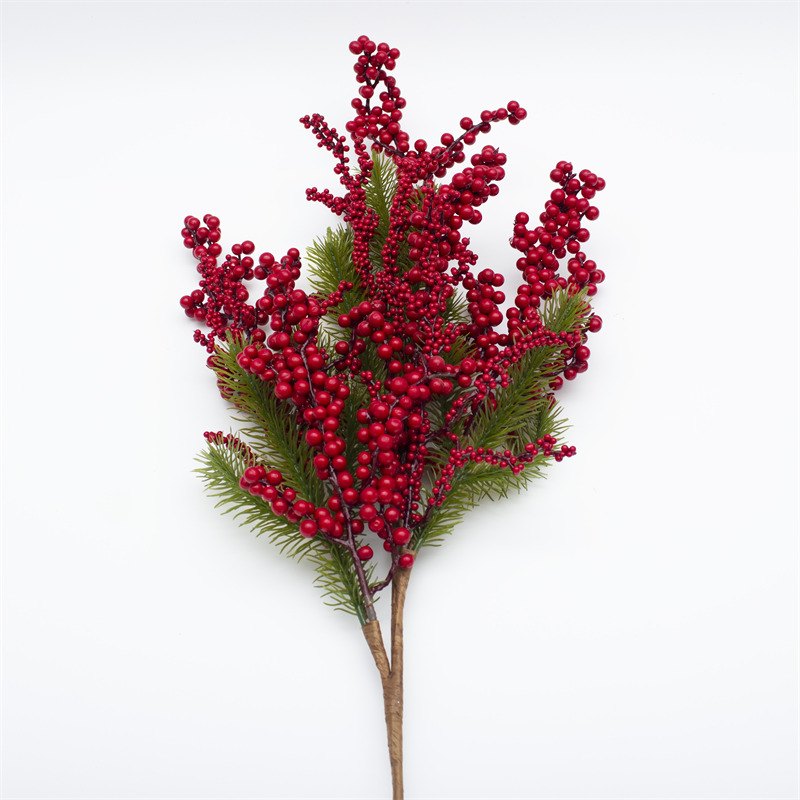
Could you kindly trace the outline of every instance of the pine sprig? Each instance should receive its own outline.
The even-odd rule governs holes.
[[[366,187],[366,199],[370,208],[378,214],[379,222],[376,232],[369,245],[370,258],[373,265],[381,263],[383,248],[391,226],[391,210],[398,187],[397,167],[393,159],[381,153],[375,153],[372,158],[373,168],[370,180]],[[400,244],[396,258],[396,262],[400,272],[404,272],[413,266],[408,257],[408,244],[404,239]],[[413,192],[409,207],[417,207],[423,202],[419,192]]]
[[[231,438],[226,441],[209,442],[206,449],[198,458],[201,465],[197,471],[204,483],[208,494],[217,500],[215,507],[220,508],[223,514],[232,513],[235,519],[255,532],[258,537],[264,534],[287,556],[300,559],[308,555],[315,545],[313,541],[299,536],[295,525],[271,513],[267,504],[240,488],[239,481],[245,470],[254,464],[254,459],[248,457],[245,450]]]
[[[358,441],[357,434],[360,425],[357,419],[358,410],[366,406],[369,401],[369,395],[367,389],[360,383],[353,381],[350,386],[352,401],[346,405],[341,417],[342,425],[342,434],[346,444],[345,454],[349,464],[356,463],[357,454],[363,448],[363,444]]]
[[[389,232],[390,222],[390,212],[393,200],[396,193],[398,184],[396,167],[393,160],[381,154],[375,154],[372,159],[373,163],[372,173],[369,181],[365,188],[367,205],[379,214],[380,222],[373,242],[378,251],[375,255],[379,262],[381,249]]]
[[[320,296],[332,294],[339,286],[342,281],[353,283],[355,287],[346,293],[341,303],[329,309],[318,332],[319,345],[329,353],[337,341],[349,340],[349,330],[340,328],[334,321],[341,313],[367,299],[362,291],[352,263],[353,243],[353,234],[350,228],[328,228],[325,237],[315,241],[307,252],[309,284]],[[385,377],[386,369],[385,362],[380,359],[373,348],[369,348],[361,354],[362,369],[369,370],[379,379]]]
[[[325,236],[315,240],[307,250],[306,260],[308,265],[307,274],[311,288],[322,297],[327,297],[334,293],[342,282],[351,282],[355,286],[349,293],[349,298],[341,305],[357,303],[364,299],[361,293],[352,258],[353,248],[353,233],[350,227],[339,226],[335,228],[328,228]],[[328,313],[334,313],[336,308]]]
[[[236,420],[245,424],[241,432],[248,440],[261,458],[272,467],[281,471],[287,484],[299,492],[303,498],[320,506],[327,499],[323,483],[318,480],[312,462],[313,454],[301,434],[295,418],[286,405],[281,405],[271,389],[260,379],[239,369],[235,358],[243,348],[235,338],[229,337],[228,343],[219,346],[215,354],[215,371],[232,404],[241,414]]]
[[[452,323],[456,324],[469,322],[468,303],[464,294],[459,292],[454,292],[447,300],[445,319],[447,323]],[[451,353],[443,353],[448,363],[457,363],[459,354],[462,358],[466,356],[466,342],[462,339]]]
[[[463,443],[478,448],[510,449],[517,452],[525,445],[549,434],[560,440],[567,427],[560,414],[560,407],[551,400],[549,367],[560,347],[541,347],[527,353],[508,370],[508,386],[496,390],[493,404],[484,403],[476,414]],[[504,498],[525,488],[531,480],[544,475],[543,467],[550,457],[539,455],[519,473],[515,474],[509,469],[485,464],[468,464],[453,476],[445,503],[430,510],[426,523],[415,533],[413,546],[417,548],[440,543],[446,534],[451,532],[467,511],[486,499],[493,500]],[[573,330],[581,321],[585,308],[585,294],[560,291],[543,303],[542,320],[550,330],[558,333]],[[447,458],[447,442],[431,446],[433,474],[440,470]]]
[[[575,292],[562,289],[554,292],[552,296],[543,302],[540,308],[540,316],[545,326],[553,332],[564,332],[572,330],[582,321],[588,305],[586,289]]]
[[[366,610],[352,560],[344,548],[336,545],[330,545],[326,548],[316,548],[310,556],[316,567],[318,575],[314,584],[321,589],[327,605],[357,616],[361,625],[366,623]],[[371,564],[365,570],[367,582],[372,583],[374,568]]]
[[[550,393],[549,384],[551,378],[549,365],[561,348],[557,346],[537,348],[524,354],[521,359],[508,370],[508,386],[499,388],[495,393],[494,404],[484,402],[475,417],[470,433],[470,442],[477,447],[502,447],[514,433],[529,424],[534,416],[537,406]],[[566,291],[559,291],[543,304],[542,319],[551,331],[558,333],[571,331],[579,324],[585,303],[583,292],[572,295]]]
[[[456,472],[450,482],[451,488],[443,505],[430,508],[426,522],[414,534],[412,546],[418,550],[426,546],[439,546],[447,534],[451,533],[467,512],[485,500],[496,501],[522,491],[535,478],[545,477],[544,467],[552,457],[540,454],[520,472],[515,474],[509,469],[483,463],[479,464],[471,463]],[[530,415],[524,431],[509,434],[508,443],[519,448],[527,441],[534,441],[548,434],[561,439],[567,427],[559,406],[543,400],[539,408]],[[440,469],[445,459],[440,453],[436,462]]]
[[[206,450],[197,458],[201,465],[197,470],[210,496],[217,499],[215,506],[224,514],[232,513],[242,526],[251,529],[259,536],[265,533],[284,555],[299,560],[306,559],[313,564],[317,572],[315,583],[322,591],[326,604],[357,616],[363,625],[366,620],[365,609],[353,563],[346,549],[321,537],[305,538],[298,534],[297,526],[271,513],[267,504],[240,488],[239,479],[247,468],[256,462],[237,438],[229,437],[226,441],[209,442]],[[369,569],[366,577],[371,580],[373,570]]]

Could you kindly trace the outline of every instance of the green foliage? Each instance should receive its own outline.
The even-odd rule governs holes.
[[[315,546],[311,556],[318,574],[315,584],[322,589],[322,595],[327,605],[340,609],[357,616],[361,625],[367,623],[366,611],[351,557],[344,547],[336,545],[326,545],[320,537],[314,537]],[[365,568],[367,582],[372,583],[374,568],[370,565]]]
[[[359,292],[359,284],[352,259],[353,249],[353,233],[350,228],[341,226],[336,228],[329,228],[323,238],[315,240],[307,250],[306,261],[310,268],[306,271],[313,291],[323,297],[327,297],[337,290],[342,281],[353,282],[354,288],[344,300],[340,307],[333,308],[329,313],[335,315],[366,298],[362,297]]]
[[[445,536],[453,531],[466,512],[483,501],[505,498],[524,489],[533,479],[544,476],[543,468],[548,459],[539,455],[519,473],[515,475],[510,469],[492,465],[470,463],[455,472],[450,482],[451,488],[444,503],[431,509],[425,524],[415,531],[411,546],[418,550],[425,546],[441,544]],[[566,424],[560,416],[559,406],[542,402],[539,408],[532,410],[525,435],[518,438],[513,434],[508,436],[509,449],[519,452],[524,444],[549,434],[560,438],[566,429]],[[440,455],[438,462],[441,467],[446,460],[446,456]]]
[[[210,443],[200,458],[200,474],[218,506],[260,535],[265,533],[287,556],[312,561],[317,572],[316,584],[329,604],[356,615],[363,625],[366,612],[355,567],[348,549],[319,535],[310,539],[299,536],[298,526],[272,513],[268,504],[239,487],[239,478],[247,467],[257,462],[282,471],[285,482],[317,507],[324,505],[331,492],[317,477],[312,461],[314,454],[306,442],[293,405],[277,401],[271,386],[239,368],[236,359],[244,344],[231,335],[216,351],[215,368],[221,387],[235,409],[242,427],[239,435],[249,448],[234,441]],[[468,414],[451,426],[463,445],[522,453],[525,444],[549,434],[561,439],[566,426],[549,391],[550,374],[559,356],[559,346],[531,350],[509,369],[509,384],[494,391],[494,405],[487,400],[468,423]],[[429,508],[424,524],[415,531],[411,546],[416,549],[440,543],[468,510],[484,500],[502,498],[520,490],[542,473],[548,457],[541,454],[516,475],[508,468],[472,462],[455,472],[443,506]],[[319,333],[319,346],[330,353],[336,342],[350,335],[332,321],[365,298],[353,265],[353,233],[348,227],[331,228],[308,248],[306,260],[311,289],[320,296],[329,296],[345,281],[353,284],[338,307],[331,309]],[[371,179],[366,188],[368,202],[381,218],[370,252],[374,266],[380,263],[382,249],[389,230],[389,214],[398,184],[392,160],[376,155]],[[586,296],[562,291],[543,303],[540,311],[544,323],[553,331],[572,331],[581,319]],[[370,402],[366,388],[357,381],[350,381],[351,395],[341,416],[339,434],[345,439],[347,463],[353,464],[363,445],[357,441],[357,410]],[[424,480],[428,488],[449,458],[451,439],[441,435],[428,443],[430,466]],[[427,408],[433,431],[443,426],[453,402],[465,390],[457,386],[448,397],[433,397]],[[444,325],[469,321],[464,292],[456,292],[447,302]],[[386,377],[386,364],[370,346],[361,357],[363,366],[380,379]],[[454,365],[471,353],[470,341],[462,338],[441,356]],[[404,244],[397,259],[401,271],[412,267]],[[368,582],[372,582],[372,568],[366,570]],[[420,203],[418,195],[409,204]]]
[[[209,495],[218,499],[216,507],[221,508],[223,513],[233,513],[234,519],[239,519],[241,525],[249,527],[259,535],[266,534],[281,551],[290,557],[303,558],[313,546],[313,540],[299,536],[297,526],[272,513],[264,502],[239,487],[239,479],[246,469],[258,461],[249,455],[246,449],[230,440],[226,442],[209,442],[206,450],[197,458],[201,465],[197,471],[204,482]]]
[[[526,353],[521,360],[509,368],[509,385],[498,389],[495,394],[496,406],[485,402],[480,409],[470,432],[470,442],[475,446],[498,448],[506,446],[514,434],[536,425],[537,408],[548,393],[550,364],[559,351],[561,347],[540,347]],[[578,322],[585,300],[583,293],[572,295],[563,289],[543,303],[541,313],[543,321],[555,332],[565,332],[573,329]]]
[[[340,328],[334,321],[338,316],[366,299],[360,288],[360,284],[352,262],[353,246],[353,236],[351,228],[328,228],[324,238],[316,240],[307,251],[308,275],[311,288],[321,296],[328,296],[337,290],[342,281],[350,282],[355,287],[346,293],[341,303],[330,309],[320,328],[318,338],[320,347],[330,352],[337,341],[349,339],[349,330]],[[381,379],[385,377],[385,363],[377,355],[374,348],[368,348],[361,356],[363,368],[372,371],[375,376]]]
[[[557,405],[552,404],[549,393],[549,366],[558,353],[559,346],[531,350],[509,370],[509,385],[494,392],[496,405],[485,402],[478,411],[469,429],[455,429],[462,437],[462,446],[470,445],[498,450],[508,449],[519,454],[525,444],[549,434],[561,440],[566,428]],[[450,483],[452,488],[442,506],[431,509],[425,524],[416,531],[411,545],[416,548],[441,543],[445,534],[450,533],[468,510],[484,500],[503,498],[526,487],[531,480],[544,474],[542,469],[547,459],[541,455],[516,476],[507,468],[471,463],[456,472]],[[565,291],[559,291],[544,303],[541,312],[542,318],[551,330],[558,332],[572,330],[579,321],[585,302],[584,293],[570,295]],[[450,441],[445,440],[437,447],[435,443],[430,447],[438,470],[447,461]]]
[[[267,504],[239,487],[239,479],[247,467],[256,463],[245,448],[230,438],[227,443],[220,442],[210,443],[198,459],[201,465],[197,470],[204,482],[208,493],[217,500],[216,507],[221,508],[223,513],[233,513],[234,518],[260,535],[265,534],[285,555],[300,560],[304,558],[313,563],[317,573],[315,584],[320,588],[327,604],[357,616],[362,625],[366,620],[365,610],[352,560],[342,545],[331,543],[321,537],[306,538],[299,535],[297,526],[272,513]],[[367,570],[367,578],[371,581],[371,571]]]
[[[294,488],[302,497],[319,506],[327,500],[323,485],[316,477],[316,471],[312,464],[313,453],[302,435],[291,407],[278,401],[271,387],[257,377],[241,370],[235,359],[244,346],[234,338],[229,336],[227,344],[217,350],[215,370],[219,380],[230,394],[230,401],[240,413],[236,419],[245,425],[240,432],[264,462],[281,471],[287,484]]]
[[[380,220],[379,225],[372,243],[376,250],[371,252],[373,263],[379,263],[381,250],[389,231],[390,219],[390,211],[397,188],[397,179],[395,167],[391,159],[382,154],[373,154],[373,167],[371,177],[365,188],[367,205],[378,213]]]
[[[398,184],[395,165],[392,159],[383,154],[372,154],[373,168],[371,177],[365,189],[367,204],[378,213],[380,221],[375,235],[370,243],[370,258],[373,265],[381,264],[381,255],[390,226],[390,212],[397,189]],[[397,258],[397,264],[401,272],[408,270],[412,265],[408,257],[408,248],[407,243],[403,242],[399,250]],[[413,195],[409,206],[421,204],[421,197],[418,193]]]
[[[244,448],[229,444],[210,444],[201,458],[201,474],[211,495],[219,498],[217,506],[223,506],[259,535],[265,533],[286,555],[296,558],[309,558],[319,574],[316,581],[330,605],[357,615],[362,622],[366,619],[356,573],[350,556],[341,545],[329,543],[321,537],[307,539],[299,535],[297,526],[273,514],[267,504],[239,487],[239,478],[254,460]],[[217,349],[215,371],[238,413],[237,418],[243,425],[238,436],[247,442],[256,460],[282,472],[286,484],[295,489],[301,497],[320,507],[328,498],[323,483],[317,479],[310,448],[302,435],[289,406],[280,404],[270,387],[259,379],[239,369],[235,359],[243,345],[230,336],[227,343]]]

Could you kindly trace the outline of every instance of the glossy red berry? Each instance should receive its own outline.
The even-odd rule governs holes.
[[[299,528],[301,535],[308,538],[312,537],[317,533],[318,527],[317,522],[310,520],[303,520],[300,524]]]
[[[395,544],[403,546],[409,543],[411,539],[411,533],[406,527],[400,527],[393,530],[392,538]]]

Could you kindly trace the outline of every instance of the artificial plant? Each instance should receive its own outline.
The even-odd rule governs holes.
[[[527,114],[517,101],[460,121],[458,134],[444,133],[437,146],[411,140],[401,125],[406,101],[391,74],[400,52],[362,36],[350,44],[359,89],[344,137],[317,113],[300,121],[332,155],[343,193],[308,188],[307,199],[323,203],[343,221],[307,249],[306,289],[300,288],[301,258],[297,248],[278,258],[266,252],[254,259],[255,244],[244,240],[223,256],[218,217],[185,218],[182,238],[198,262],[199,287],[180,300],[187,316],[203,324],[194,339],[206,347],[219,390],[244,426],[236,435],[209,431],[200,471],[209,492],[259,534],[266,533],[288,556],[312,560],[326,601],[358,619],[382,680],[394,799],[402,798],[403,607],[412,566],[424,547],[440,543],[470,507],[524,487],[546,464],[574,454],[574,448],[560,442],[565,424],[554,396],[563,383],[588,369],[587,336],[602,327],[590,304],[604,275],[582,250],[590,235],[584,223],[599,216],[592,200],[605,181],[562,160],[549,175],[555,187],[535,224],[522,212],[515,216],[510,242],[521,278],[505,313],[504,275],[490,268],[479,270],[464,229],[481,221],[480,206],[497,193],[505,172],[506,155],[488,144],[467,159],[465,150],[497,123],[519,124]],[[380,593],[392,586],[389,644],[385,645],[374,607]]]

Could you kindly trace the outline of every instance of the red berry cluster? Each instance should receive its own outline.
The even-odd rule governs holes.
[[[514,452],[472,446],[467,433],[477,414],[496,406],[498,393],[512,382],[516,366],[529,352],[546,348],[551,392],[586,369],[590,353],[585,340],[603,325],[588,304],[605,275],[582,250],[590,235],[585,225],[599,216],[592,200],[606,183],[588,169],[575,174],[571,163],[560,161],[549,176],[557,184],[534,227],[527,213],[516,214],[510,245],[523,255],[516,261],[523,278],[506,313],[503,275],[491,269],[474,270],[478,260],[462,227],[481,223],[483,205],[499,192],[507,156],[489,144],[468,158],[465,149],[498,123],[518,124],[527,114],[517,101],[460,120],[457,133],[444,133],[433,148],[420,138],[413,142],[401,126],[406,102],[391,73],[401,53],[363,35],[350,44],[358,88],[344,137],[317,113],[300,120],[336,161],[334,171],[345,191],[340,195],[313,187],[305,195],[343,218],[353,233],[353,265],[358,285],[345,281],[328,297],[309,293],[296,286],[301,271],[300,252],[293,248],[279,259],[267,252],[254,259],[255,246],[250,240],[234,245],[223,259],[218,218],[185,218],[182,240],[198,261],[199,287],[180,300],[187,315],[211,329],[194,335],[212,354],[227,341],[237,346],[236,364],[242,372],[266,382],[312,452],[313,465],[327,500],[318,508],[284,483],[282,474],[250,457],[239,486],[297,525],[302,536],[322,535],[348,549],[357,566],[373,557],[373,549],[361,538],[369,531],[381,538],[393,561],[386,581],[363,589],[368,606],[375,591],[388,584],[396,567],[410,567],[415,532],[426,524],[432,509],[444,503],[456,471],[479,462],[518,473],[538,458],[559,461],[575,452],[548,434]],[[382,220],[366,199],[374,167],[373,150],[393,159],[398,184],[376,256],[375,240]],[[560,291],[583,294],[583,316],[574,330],[548,330],[540,315],[541,303]],[[455,293],[464,291],[468,316],[454,321],[444,314]],[[319,337],[323,318],[338,331],[329,353]],[[355,419],[357,450],[348,454],[344,419]],[[449,459],[434,461],[431,448],[449,440]],[[434,424],[431,403],[446,403],[445,421]],[[369,350],[383,366],[379,375],[364,366]],[[247,281],[264,282],[253,303]],[[344,302],[355,288],[362,299],[348,309]],[[213,354],[208,363],[220,373],[222,362]],[[348,407],[355,397],[367,397],[355,409]],[[209,434],[211,442],[228,441],[220,434]]]

